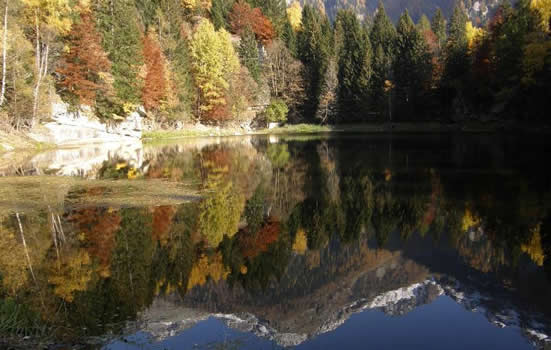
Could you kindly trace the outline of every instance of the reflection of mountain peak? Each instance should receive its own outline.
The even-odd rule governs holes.
[[[419,306],[430,303],[440,296],[446,295],[470,311],[483,313],[490,322],[500,327],[514,327],[519,328],[532,344],[538,347],[542,347],[551,342],[547,326],[535,319],[529,319],[516,310],[514,306],[504,301],[493,300],[493,304],[502,306],[497,311],[486,306],[491,298],[462,285],[458,281],[445,279],[437,280],[431,279],[405,287],[385,292],[370,299],[360,299],[331,314],[312,334],[281,332],[274,328],[251,313],[245,312],[233,314],[203,312],[198,310],[180,306],[180,301],[173,297],[157,298],[151,307],[142,316],[141,329],[151,334],[153,338],[159,341],[177,334],[208,318],[213,317],[223,321],[228,327],[243,332],[249,332],[261,337],[269,339],[281,346],[285,347],[298,345],[321,334],[333,331],[346,322],[353,314],[372,309],[377,309],[393,316],[402,316]]]

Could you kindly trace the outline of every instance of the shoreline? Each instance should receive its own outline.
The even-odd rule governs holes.
[[[501,133],[505,134],[516,133],[523,133],[544,134],[551,133],[551,126],[535,124],[526,125],[518,123],[500,122],[477,122],[455,123],[425,122],[397,122],[393,123],[367,123],[328,125],[306,124],[290,124],[270,129],[265,128],[254,130],[234,126],[220,127],[200,125],[187,127],[182,129],[162,129],[150,131],[144,131],[142,137],[135,140],[147,143],[153,143],[159,141],[194,138],[247,136],[264,135],[303,135],[326,134],[378,134],[389,133],[408,134],[463,133]],[[32,154],[53,149],[75,148],[97,144],[103,144],[116,141],[103,141],[99,139],[81,143],[65,144],[52,144],[39,142],[32,139],[23,132],[9,133],[0,131],[0,154],[14,152]]]

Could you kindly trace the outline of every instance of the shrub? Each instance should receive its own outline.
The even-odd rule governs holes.
[[[265,116],[268,123],[278,122],[283,123],[287,121],[287,117],[289,110],[285,102],[281,100],[277,99],[272,101],[265,111]]]

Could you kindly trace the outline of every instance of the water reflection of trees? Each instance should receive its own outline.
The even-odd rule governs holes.
[[[105,178],[138,178],[193,182],[202,190],[203,197],[200,201],[174,205],[143,207],[71,207],[69,203],[53,212],[49,209],[19,215],[21,229],[15,215],[5,214],[1,217],[0,254],[0,325],[7,311],[17,307],[23,310],[13,326],[0,328],[0,332],[18,334],[46,325],[60,339],[72,340],[122,331],[126,321],[136,319],[139,313],[149,306],[156,295],[176,293],[184,296],[191,291],[224,282],[251,292],[262,291],[285,276],[289,294],[295,287],[309,290],[304,283],[320,283],[292,273],[291,258],[299,256],[311,270],[323,268],[333,272],[329,277],[353,267],[393,259],[392,236],[398,236],[404,246],[411,239],[430,238],[434,243],[451,246],[468,267],[486,273],[503,273],[507,270],[519,275],[529,260],[537,268],[543,264],[550,271],[549,190],[538,177],[523,171],[458,179],[461,174],[421,165],[404,167],[395,160],[406,157],[397,150],[389,157],[381,152],[371,155],[364,152],[351,153],[329,141],[270,144],[261,140],[254,147],[219,145],[188,152],[166,148],[136,169],[120,158],[105,162],[99,174]],[[345,259],[332,257],[326,250],[336,239],[342,247],[352,247],[364,241],[363,252],[352,250]],[[508,284],[514,283],[515,276],[502,276]]]

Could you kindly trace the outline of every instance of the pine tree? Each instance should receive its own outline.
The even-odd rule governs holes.
[[[420,32],[424,32],[428,30],[431,30],[431,24],[428,18],[425,14],[422,14],[422,15],[417,25],[417,27]]]
[[[108,1],[95,0],[94,5],[94,10],[98,27],[103,37],[103,47],[108,53],[110,61],[113,62],[112,67],[112,72],[114,80],[113,85],[115,91],[116,97],[114,104],[111,108],[116,108],[115,113],[122,114],[127,113],[128,109],[125,105],[138,105],[141,101],[141,95],[143,83],[139,76],[140,68],[143,64],[141,32],[137,22],[138,14],[132,0],[106,0]]]
[[[382,0],[379,3],[370,34],[370,41],[372,46],[375,47],[381,46],[383,49],[385,55],[391,59],[394,55],[394,45],[396,37],[396,30],[393,23],[387,15]]]
[[[254,33],[250,27],[247,27],[243,32],[241,38],[240,44],[238,48],[238,52],[242,65],[248,69],[250,74],[254,80],[258,83],[260,82],[260,77],[261,71],[259,61],[259,55],[257,42],[256,42]]]
[[[435,35],[437,35],[439,48],[442,49],[446,43],[447,37],[446,20],[441,11],[438,7],[432,19],[431,24],[431,28]]]
[[[393,81],[392,63],[394,59],[396,39],[397,34],[394,25],[386,13],[383,3],[379,1],[379,5],[374,20],[373,26],[370,33],[371,44],[374,49],[373,72],[373,77],[370,84],[371,98],[375,107],[380,113],[389,112],[388,99],[390,92],[387,85]]]
[[[210,9],[211,18],[216,30],[221,28],[228,29],[228,17],[234,3],[234,0],[213,0],[211,10]]]
[[[80,15],[80,22],[74,24],[69,35],[68,43],[69,49],[63,56],[63,64],[56,70],[60,77],[58,84],[61,94],[68,98],[75,105],[85,105],[94,106],[96,101],[96,97],[98,93],[106,93],[109,88],[106,78],[109,74],[111,64],[101,45],[101,38],[96,30],[92,12],[88,9],[84,9]]]
[[[394,68],[397,102],[402,111],[414,111],[419,110],[423,103],[422,98],[429,86],[431,75],[431,55],[423,37],[416,28],[407,10],[400,17],[397,27],[397,45],[396,58],[394,62]]]
[[[347,116],[348,120],[358,119],[367,112],[368,104],[368,98],[367,94],[369,86],[369,80],[371,77],[371,47],[369,39],[359,22],[354,12],[347,10],[342,10],[338,12],[336,21],[337,27],[342,33],[336,33],[336,37],[342,38],[342,45],[339,56],[339,64],[338,77],[339,81],[338,96],[338,106],[340,113]]]
[[[305,111],[307,116],[313,116],[318,107],[324,76],[330,55],[330,45],[332,33],[331,27],[327,18],[322,16],[320,12],[312,7],[308,5],[303,8],[302,23],[302,27],[298,34],[298,49],[299,57],[303,63],[306,69],[306,81],[308,82],[307,95],[307,100],[305,103]]]
[[[284,28],[281,35],[281,39],[285,44],[291,53],[292,53],[296,58],[298,49],[297,48],[297,37],[296,33],[291,24],[289,20],[286,20],[285,25],[284,23]]]

